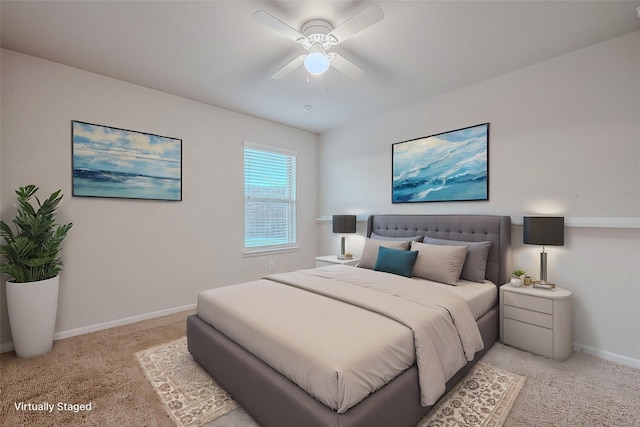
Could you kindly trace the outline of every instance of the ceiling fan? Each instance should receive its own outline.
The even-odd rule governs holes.
[[[303,65],[308,72],[313,75],[321,75],[331,66],[352,79],[358,79],[364,71],[340,55],[334,52],[328,52],[333,46],[337,45],[382,19],[384,15],[379,6],[372,4],[353,16],[342,24],[335,28],[328,22],[322,19],[316,19],[308,21],[303,25],[300,32],[291,27],[263,10],[256,11],[252,16],[255,20],[280,33],[301,45],[308,53],[297,57],[271,76],[272,79],[280,79],[286,76],[299,67]]]

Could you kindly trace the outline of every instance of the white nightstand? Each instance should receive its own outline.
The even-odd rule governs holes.
[[[573,323],[572,293],[568,290],[557,287],[553,290],[528,287],[512,287],[509,283],[500,287],[500,339],[504,344],[516,347],[536,354],[555,359],[566,359],[572,355]]]
[[[354,266],[358,264],[359,260],[355,258],[351,259],[346,259],[342,260],[337,258],[337,255],[331,255],[327,256],[320,256],[315,258],[315,267],[321,267],[335,264],[350,265]]]

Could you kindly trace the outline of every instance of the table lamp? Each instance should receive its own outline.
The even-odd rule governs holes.
[[[555,286],[547,281],[547,254],[544,249],[544,246],[564,246],[564,217],[546,217],[537,216],[533,217],[524,217],[523,244],[542,245],[542,251],[540,254],[540,282],[534,282],[534,285],[538,284],[546,287],[555,288]]]
[[[333,215],[332,219],[333,227],[333,233],[342,233],[341,242],[341,251],[339,255],[338,254],[338,259],[347,259],[345,252],[345,238],[344,234],[349,233],[356,233],[356,215]]]

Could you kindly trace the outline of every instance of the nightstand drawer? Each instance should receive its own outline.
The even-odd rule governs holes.
[[[551,314],[547,314],[535,311],[528,310],[508,305],[503,305],[504,317],[507,318],[516,320],[551,329],[553,328],[553,317]]]
[[[504,344],[516,347],[533,353],[560,360],[570,357],[572,353],[573,320],[572,297],[571,291],[557,287],[552,291],[526,287],[514,288],[509,284],[505,284],[500,287],[500,338]]]
[[[521,349],[547,357],[551,358],[554,356],[553,349],[553,330],[510,319],[505,318],[503,327],[504,329],[504,340],[511,345]]]
[[[553,300],[539,297],[520,294],[513,292],[504,292],[504,304],[507,305],[523,308],[544,313],[553,314]]]

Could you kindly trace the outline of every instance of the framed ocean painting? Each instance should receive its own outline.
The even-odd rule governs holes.
[[[488,200],[488,185],[489,181],[488,164],[489,122],[456,130],[393,144],[392,149],[392,203],[432,202],[441,201],[473,201]]]
[[[182,200],[182,140],[168,137],[76,121],[72,121],[72,159],[73,179],[72,196],[145,199],[178,201]]]

